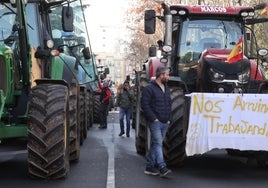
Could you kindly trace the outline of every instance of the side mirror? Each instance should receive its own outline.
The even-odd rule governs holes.
[[[156,22],[155,18],[156,20],[156,14],[155,10],[147,10],[145,11],[144,22],[144,29],[146,34],[154,34],[155,32]]]
[[[73,11],[72,7],[68,6],[63,6],[62,11],[62,25],[63,31],[68,32],[73,32],[74,28],[73,24],[73,20],[74,16],[73,15]]]
[[[130,81],[130,75],[127,75],[126,78],[127,81]]]
[[[156,55],[156,50],[157,52],[156,46],[150,46],[149,49],[149,57],[155,57]]]
[[[246,40],[249,41],[251,40],[251,33],[246,33]]]
[[[100,75],[100,80],[104,80],[106,77],[107,76],[103,73],[101,74]]]
[[[105,75],[109,74],[109,69],[110,68],[106,67],[104,69],[104,74],[107,74]]]
[[[85,47],[82,51],[83,55],[85,59],[90,59],[91,57],[91,56],[90,52],[89,47]]]

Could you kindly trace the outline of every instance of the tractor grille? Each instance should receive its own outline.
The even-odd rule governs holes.
[[[4,91],[4,95],[6,91],[6,86],[7,88],[6,83],[6,66],[3,56],[0,56],[0,89]]]

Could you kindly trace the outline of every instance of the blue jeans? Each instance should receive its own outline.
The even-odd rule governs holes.
[[[149,127],[151,134],[151,143],[149,151],[147,157],[147,167],[155,167],[156,164],[160,170],[165,167],[166,167],[166,163],[164,161],[162,146],[163,144],[163,140],[168,129],[168,125],[166,123],[162,123],[158,121],[156,122],[151,122],[149,123]]]
[[[124,108],[120,107],[119,112],[120,128],[121,133],[125,133],[124,128],[124,115],[126,118],[126,134],[130,135],[129,134],[130,130],[130,122],[131,112],[131,108]]]

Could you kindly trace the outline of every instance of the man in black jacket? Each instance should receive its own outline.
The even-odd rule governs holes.
[[[171,120],[171,95],[170,91],[167,87],[166,84],[169,78],[169,68],[165,67],[158,67],[156,71],[156,79],[150,82],[150,84],[143,89],[142,93],[141,102],[141,106],[151,132],[151,143],[147,158],[147,163],[146,168],[144,172],[145,174],[154,175],[166,176],[167,174],[171,172],[166,166],[163,155],[162,147],[162,143],[166,133]],[[157,165],[158,169],[155,168],[155,165]]]

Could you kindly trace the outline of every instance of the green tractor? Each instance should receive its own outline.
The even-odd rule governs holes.
[[[109,73],[109,68],[102,66],[97,66],[95,56],[92,51],[90,47],[86,47],[87,43],[88,43],[85,36],[78,36],[73,32],[65,32],[61,31],[57,28],[54,28],[54,35],[53,35],[55,43],[55,47],[60,51],[72,56],[77,59],[78,67],[78,77],[80,88],[80,95],[84,96],[85,100],[88,104],[82,104],[81,102],[82,106],[86,106],[86,108],[80,108],[85,110],[84,115],[88,118],[85,118],[82,124],[83,129],[81,133],[86,137],[86,131],[95,123],[99,123],[99,111],[100,105],[99,94],[102,81],[106,78]],[[84,33],[87,33],[86,27],[84,27]],[[55,24],[53,25],[57,26],[60,24]],[[81,109],[80,112],[84,112]],[[83,143],[83,137],[81,137]]]
[[[69,55],[76,58],[76,64],[77,70],[76,72],[79,84],[80,92],[79,114],[80,120],[80,134],[81,136],[80,139],[82,145],[84,140],[87,136],[87,132],[90,127],[92,127],[93,123],[94,96],[96,91],[99,89],[99,74],[94,56],[90,47],[86,47],[88,41],[86,36],[78,36],[73,32],[65,32],[59,27],[58,19],[53,19],[56,14],[51,16],[53,21],[52,27],[53,39],[55,42],[55,48],[61,52]],[[87,33],[86,27],[83,22],[84,27],[83,32]],[[76,16],[82,14],[82,10],[78,12],[77,11]],[[73,7],[74,2],[69,5]],[[82,25],[82,22],[79,23]]]
[[[74,32],[74,10],[67,1],[29,0],[26,7],[24,0],[9,1],[1,1],[1,5],[0,21],[1,25],[0,54],[1,59],[0,65],[0,139],[2,144],[6,144],[23,140],[27,141],[28,161],[29,175],[34,178],[49,179],[56,179],[65,177],[69,171],[70,161],[78,161],[80,157],[80,138],[81,114],[78,114],[82,100],[80,95],[81,91],[78,76],[78,63],[76,58],[67,54],[62,53],[55,49],[52,34],[52,21],[50,16],[56,16],[64,32]],[[85,59],[88,57],[88,53],[84,53]],[[60,12],[52,12],[60,10]]]
[[[81,117],[85,116],[86,118],[81,118],[81,134],[86,138],[86,132],[93,124],[99,122],[99,112],[100,108],[99,93],[102,81],[106,78],[109,73],[109,68],[102,66],[98,66],[95,57],[91,48],[89,36],[85,19],[84,11],[87,6],[86,4],[83,4],[81,0],[76,1],[71,1],[68,5],[73,8],[75,20],[80,20],[74,23],[78,27],[76,27],[75,31],[70,32],[66,32],[62,29],[60,21],[58,17],[61,11],[61,7],[55,7],[50,15],[50,19],[53,39],[55,42],[55,48],[64,53],[76,58],[78,70],[78,77],[80,88],[80,95],[84,96],[85,100],[88,104],[84,104],[81,102],[81,107],[86,111],[80,110]],[[81,142],[83,142],[84,137],[81,137]],[[83,108],[84,105],[87,108]]]

